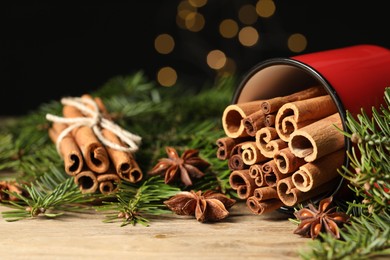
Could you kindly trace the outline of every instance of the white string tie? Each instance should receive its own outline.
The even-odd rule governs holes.
[[[60,102],[64,105],[68,105],[76,107],[84,114],[89,116],[84,117],[66,118],[50,114],[46,114],[46,119],[53,122],[62,123],[69,125],[59,135],[56,142],[57,151],[60,151],[59,147],[62,140],[66,136],[74,129],[82,126],[86,126],[91,128],[98,139],[105,145],[116,150],[133,153],[137,151],[141,142],[141,137],[125,130],[110,120],[104,118],[99,111],[98,106],[95,101],[89,98],[81,98],[75,97],[71,98],[62,98]],[[107,129],[116,135],[123,143],[127,144],[127,147],[111,142],[103,136],[101,129]],[[94,108],[92,109],[86,105],[90,105]]]

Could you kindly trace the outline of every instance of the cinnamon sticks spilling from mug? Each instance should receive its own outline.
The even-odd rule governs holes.
[[[127,132],[113,123],[101,99],[85,94],[81,98],[67,99],[62,99],[63,107],[63,118],[48,114],[47,119],[53,122],[48,131],[49,136],[52,142],[56,144],[58,152],[63,159],[65,172],[72,177],[83,193],[92,193],[99,192],[103,194],[107,194],[115,192],[118,188],[119,183],[123,180],[133,183],[140,182],[144,176],[135,158],[134,154],[141,139],[137,136]],[[133,145],[132,149],[125,144],[128,144]]]
[[[218,147],[216,156],[221,160],[228,160],[228,166],[231,171],[229,182],[232,188],[236,190],[238,198],[245,199],[248,207],[254,214],[261,214],[275,210],[283,206],[291,207],[329,191],[338,184],[335,180],[338,176],[337,170],[343,163],[345,154],[344,149],[344,136],[337,128],[342,129],[342,124],[337,108],[329,94],[320,86],[314,86],[307,89],[288,95],[265,100],[258,100],[229,105],[224,111],[222,118],[222,124],[226,135],[215,141]]]

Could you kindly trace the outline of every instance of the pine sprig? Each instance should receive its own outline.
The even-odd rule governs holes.
[[[82,194],[80,190],[74,182],[73,179],[68,177],[62,172],[56,168],[52,168],[50,172],[45,173],[31,185],[23,184],[22,188],[25,192],[21,194],[7,191],[11,196],[11,194],[19,200],[15,201],[9,201],[9,204],[4,203],[4,205],[14,208],[14,210],[6,211],[2,212],[2,216],[8,221],[16,221],[28,218],[33,218],[42,215],[53,218],[61,215],[65,212],[76,211],[87,208],[86,203],[92,201],[93,197]]]
[[[97,211],[102,211],[109,212],[106,216],[104,222],[110,223],[117,222],[121,222],[121,226],[141,224],[147,226],[149,225],[149,220],[144,216],[153,215],[158,215],[170,212],[162,202],[179,192],[179,188],[168,185],[164,183],[163,179],[154,176],[145,181],[140,187],[136,187],[134,184],[123,182],[119,185],[119,191],[115,194],[117,201],[111,202],[103,201],[103,205],[95,207]]]
[[[341,236],[341,240],[337,240],[329,234],[320,234],[322,240],[313,240],[308,243],[309,250],[301,250],[300,253],[301,258],[309,260],[316,259],[346,260],[351,259],[371,259],[374,257],[386,256],[390,255],[390,216],[387,212],[380,215],[375,214],[368,216],[364,216],[356,217],[352,219],[351,225],[346,225],[344,229],[340,231]]]
[[[346,124],[350,133],[345,133],[356,145],[358,152],[354,148],[348,153],[351,163],[350,168],[344,167],[341,175],[350,182],[351,188],[357,196],[362,197],[362,207],[366,209],[370,213],[375,212],[379,213],[383,211],[390,212],[390,148],[389,144],[390,136],[390,88],[386,88],[384,97],[387,106],[382,105],[379,110],[373,108],[371,117],[364,112],[357,116],[357,120],[351,115],[347,113],[347,120]]]

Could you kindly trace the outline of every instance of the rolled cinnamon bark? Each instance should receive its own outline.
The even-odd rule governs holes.
[[[273,199],[261,201],[259,201],[253,196],[252,196],[247,199],[246,203],[247,207],[251,210],[252,213],[259,215],[274,211],[284,205],[283,204],[279,199]]]
[[[143,175],[138,165],[134,159],[133,155],[129,152],[120,151],[110,147],[106,147],[109,156],[112,162],[116,172],[121,178],[131,182],[137,182],[141,180]],[[123,144],[119,138],[113,133],[109,130],[105,129],[102,129],[102,133],[105,138],[113,143],[123,146]],[[136,176],[132,176],[133,173]]]
[[[243,124],[242,119],[246,117],[255,112],[260,110],[260,105],[263,101],[252,101],[238,104],[233,104],[226,107],[223,113],[222,118],[222,125],[226,135],[229,137],[235,138],[239,137],[248,136],[248,135]]]
[[[263,162],[269,159],[262,154],[256,145],[256,142],[254,141],[252,142],[247,142],[243,143],[241,147],[242,149],[242,154],[243,161],[245,164],[250,166],[251,165],[258,163]]]
[[[229,182],[232,189],[236,190],[238,198],[245,199],[253,195],[253,192],[256,187],[256,185],[253,178],[251,178],[249,174],[249,170],[245,169],[247,170],[237,170],[232,172],[229,177]]]
[[[91,172],[93,171],[86,170],[84,171],[82,171],[74,176],[74,181],[80,189],[82,193],[93,193],[97,191],[98,187],[98,182],[95,173]]]
[[[245,138],[233,138],[225,136],[218,139],[217,138],[216,144],[218,148],[217,153],[217,158],[221,160],[227,160],[230,156],[232,152],[233,147],[240,143],[249,140]]]
[[[266,115],[264,123],[266,127],[274,127],[275,125],[276,114],[269,114],[267,115]]]
[[[275,121],[275,127],[278,134],[280,138],[286,142],[290,140],[290,135],[296,130],[322,118],[326,117],[335,113],[337,113],[337,108],[333,100],[329,95],[325,95],[304,100],[297,101],[285,104],[278,110]]]
[[[306,161],[302,158],[296,157],[287,146],[286,148],[279,150],[274,156],[274,160],[276,163],[276,165],[281,173],[285,174],[294,172],[302,165],[306,163]]]
[[[264,111],[259,110],[242,119],[242,123],[244,126],[246,133],[250,136],[255,136],[257,131],[263,127],[265,126],[265,114],[262,112]]]
[[[262,104],[261,103],[261,108],[265,115],[273,112],[275,112],[280,109],[280,107],[287,103],[300,100],[303,100],[319,96],[326,95],[327,93],[323,86],[314,86],[309,88],[286,96],[280,97],[276,97],[268,100],[264,100]]]
[[[328,192],[334,188],[336,183],[333,183],[332,181],[323,184],[314,189],[310,190],[307,192],[303,192],[296,188],[292,180],[292,176],[280,180],[277,184],[277,190],[279,198],[285,205],[290,207],[294,206],[299,203],[318,197],[326,192]]]
[[[312,162],[317,159],[343,148],[345,136],[338,129],[342,129],[342,125],[340,116],[337,112],[333,114],[296,131],[292,134],[288,146],[293,154],[299,158],[303,158],[307,162]]]
[[[264,176],[264,180],[266,184],[270,187],[275,187],[280,180],[287,177],[292,174],[283,174],[281,173],[276,165],[276,162],[273,160],[271,160],[263,164],[262,171]]]
[[[279,198],[278,195],[276,188],[277,187],[271,187],[267,186],[263,187],[255,188],[253,196],[259,201],[262,201],[272,199],[277,199]]]
[[[345,151],[342,149],[331,154],[325,156],[313,162],[302,165],[292,176],[292,180],[295,187],[301,191],[306,192],[334,179],[339,176],[337,169],[338,170],[343,165]]]
[[[107,171],[110,165],[109,157],[105,148],[101,143],[96,137],[93,131],[90,127],[86,126],[81,126],[72,130],[72,134],[75,140],[83,155],[85,162],[89,169],[96,173],[103,173]],[[67,118],[85,117],[76,107],[65,105],[63,108],[63,115]]]
[[[121,181],[119,177],[116,173],[112,173],[108,172],[109,173],[101,174],[97,175],[97,180],[100,193],[105,194],[109,194],[113,193],[118,190],[120,182]]]
[[[235,154],[231,155],[228,161],[228,166],[231,171],[247,169],[249,166],[245,164],[241,155],[239,154]]]
[[[84,160],[81,152],[79,148],[74,139],[70,133],[63,137],[62,140],[58,140],[59,135],[66,129],[67,125],[60,123],[54,122],[51,127],[48,131],[49,136],[53,143],[57,145],[57,141],[61,141],[60,142],[57,147],[61,157],[63,158],[65,171],[68,175],[73,176],[78,173],[82,170],[84,164]]]
[[[256,133],[256,137],[255,141],[256,145],[260,151],[265,157],[269,158],[273,158],[275,154],[276,153],[281,149],[282,149],[288,146],[288,144],[283,140],[279,138],[275,128],[271,127],[263,127]]]
[[[262,169],[262,164],[252,164],[249,169],[249,173],[250,177],[254,179],[255,181],[256,186],[261,187],[266,185],[265,179],[261,169]]]

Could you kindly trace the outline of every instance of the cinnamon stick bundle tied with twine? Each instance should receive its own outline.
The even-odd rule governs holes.
[[[222,117],[222,123],[226,135],[215,141],[218,147],[217,158],[221,160],[227,160],[231,172],[229,182],[239,198],[245,200],[250,211],[258,215],[273,211],[283,206],[291,207],[330,191],[336,187],[339,180],[338,168],[342,166],[345,154],[344,147],[344,136],[340,130],[342,126],[341,119],[335,104],[322,86],[314,86],[286,96],[277,97],[266,100],[259,100],[230,105],[225,110]]]
[[[75,182],[83,193],[92,193],[99,192],[105,194],[113,193],[117,190],[120,183],[123,180],[133,183],[141,181],[143,177],[143,173],[135,159],[135,152],[138,150],[141,143],[141,137],[126,130],[115,124],[110,117],[108,112],[102,101],[99,97],[93,98],[90,94],[86,94],[79,97],[74,97],[62,98],[61,102],[63,106],[63,117],[50,114],[46,114],[46,120],[53,122],[48,132],[51,140],[56,145],[57,151],[64,161],[65,172],[69,175],[73,177]]]

